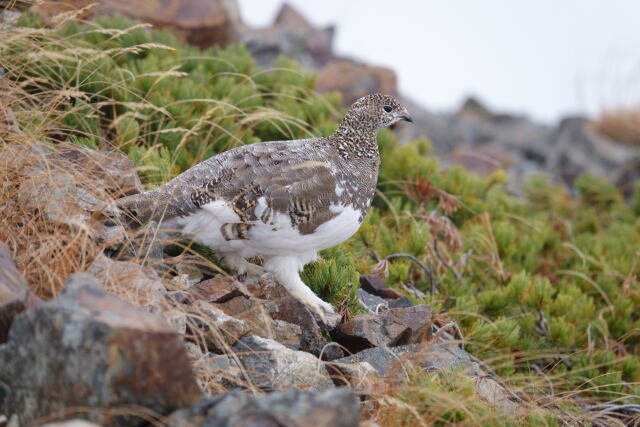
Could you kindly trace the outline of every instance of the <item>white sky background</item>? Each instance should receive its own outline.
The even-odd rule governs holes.
[[[567,114],[596,114],[605,107],[640,104],[640,0],[395,0],[289,0],[316,26],[335,24],[337,28],[334,46],[338,54],[353,57],[372,64],[391,66],[397,72],[401,92],[424,106],[437,110],[456,109],[467,95],[474,94],[493,108],[502,111],[528,114],[541,121],[552,122]],[[257,26],[266,26],[271,23],[283,0],[239,0],[241,11],[246,23]]]

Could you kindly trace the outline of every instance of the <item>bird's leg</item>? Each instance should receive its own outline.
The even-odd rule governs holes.
[[[301,279],[299,273],[301,263],[297,257],[289,256],[280,256],[267,259],[264,264],[264,268],[273,275],[276,280],[294,297],[309,307],[319,315],[324,323],[328,324],[326,314],[333,314],[337,312],[332,306],[315,295],[313,291],[307,287]]]
[[[247,261],[237,253],[228,253],[223,256],[223,260],[226,265],[240,275],[247,273],[250,276],[255,276],[259,277],[263,275],[266,271],[261,267],[251,263]]]

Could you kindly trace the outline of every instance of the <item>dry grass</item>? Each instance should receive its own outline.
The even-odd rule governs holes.
[[[634,108],[622,108],[603,112],[600,117],[591,123],[592,130],[598,134],[617,142],[636,147],[640,147],[640,107]]]

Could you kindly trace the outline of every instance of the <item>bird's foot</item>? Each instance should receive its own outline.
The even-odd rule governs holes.
[[[332,305],[320,300],[313,302],[310,306],[314,314],[318,316],[321,323],[330,329],[335,328],[341,320],[341,316]]]
[[[243,273],[254,277],[261,277],[266,274],[266,271],[260,266],[247,262],[245,267]]]
[[[232,254],[234,255],[226,255],[223,259],[226,265],[230,268],[239,276],[246,275],[254,277],[259,277],[263,276],[266,272],[262,267],[247,261],[243,258],[238,255]]]

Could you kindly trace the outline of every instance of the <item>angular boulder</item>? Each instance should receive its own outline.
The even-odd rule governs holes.
[[[323,359],[330,360],[341,357],[343,354],[337,346],[327,346],[328,342],[323,335],[323,327],[332,329],[332,326],[320,325],[307,307],[299,301],[294,298],[279,284],[269,281],[260,281],[260,282],[246,286],[246,291],[251,297],[246,295],[233,298],[218,305],[228,314],[246,321],[258,335],[265,337],[265,333],[272,330],[272,320],[279,321],[298,326],[300,330],[300,340],[299,349],[317,355],[322,355]],[[331,321],[337,323],[339,315]]]
[[[210,303],[223,303],[233,298],[247,294],[246,293],[243,288],[243,284],[237,281],[234,277],[224,276],[220,275],[210,279],[202,281],[191,286],[186,290],[194,299],[206,301]]]
[[[80,172],[82,176],[87,178],[88,182],[83,184],[88,184],[98,182],[98,186],[115,197],[120,197],[145,191],[138,176],[134,162],[124,154],[116,151],[104,151],[94,150],[70,144],[63,144],[62,148],[58,149],[47,156],[51,166],[58,167],[62,170],[69,169]]]
[[[386,309],[377,314],[359,315],[341,325],[334,331],[333,336],[336,341],[346,347],[349,351],[356,353],[368,348],[383,346],[396,346],[428,339],[431,327],[431,307],[427,305],[420,305],[410,307]]]
[[[332,365],[338,368],[342,366],[353,366],[353,364],[367,362],[383,378],[392,383],[399,383],[406,379],[406,367],[417,368],[428,372],[438,370],[453,372],[459,372],[474,379],[476,394],[488,403],[499,406],[508,411],[517,411],[522,402],[517,396],[501,383],[499,377],[492,373],[489,368],[476,358],[458,346],[457,342],[442,340],[434,340],[423,344],[416,344],[394,347],[379,347],[367,349],[351,356],[333,361]]]
[[[164,415],[197,401],[203,396],[194,379],[188,357],[174,330],[160,317],[136,308],[105,292],[93,276],[83,273],[72,275],[58,299],[44,303],[19,315],[13,322],[7,343],[0,345],[0,413],[19,415],[21,425],[29,425],[37,418],[47,416],[52,420],[76,416],[77,412],[66,410],[73,407],[96,408],[81,415],[97,423],[135,425],[143,420],[132,415],[112,416],[106,409],[127,408],[140,406]]]
[[[293,387],[315,390],[326,390],[334,386],[322,361],[307,352],[292,350],[275,341],[255,336],[247,336],[239,340],[234,346],[236,356],[242,365],[253,385],[265,390],[276,390]]]
[[[150,23],[157,27],[170,29],[178,38],[202,48],[226,44],[232,40],[234,25],[239,19],[239,12],[235,2],[220,0],[105,0],[97,3],[90,0],[67,0],[63,2],[59,1],[47,0],[37,4],[34,9],[49,19],[61,13],[87,8],[82,11],[79,18],[86,19],[92,16],[108,14],[121,14],[141,21]],[[91,8],[86,7],[93,4]]]
[[[345,105],[349,105],[358,98],[371,93],[380,93],[392,95],[397,95],[398,91],[396,74],[393,70],[385,67],[367,65],[348,60],[338,60],[329,63],[319,70],[317,78],[316,89],[321,92],[337,90],[341,92],[343,101]]]
[[[177,427],[186,425],[228,427],[236,426],[275,427],[285,426],[308,427],[357,427],[360,421],[359,416],[360,407],[358,398],[353,391],[347,388],[336,388],[319,393],[306,390],[292,389],[266,394],[253,395],[245,392],[235,391],[207,398],[187,408],[175,412],[169,417],[168,425]]]

